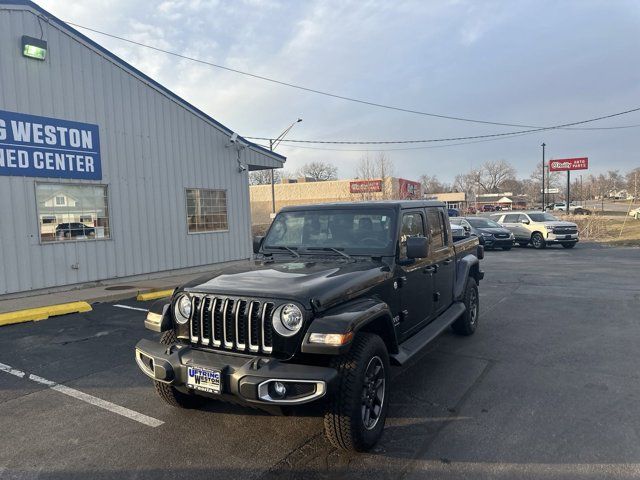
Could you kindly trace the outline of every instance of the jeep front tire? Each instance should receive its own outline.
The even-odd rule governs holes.
[[[382,435],[388,410],[389,370],[389,358],[385,344],[379,336],[364,332],[357,335],[348,353],[334,359],[331,364],[338,372],[338,379],[335,391],[328,400],[324,416],[324,428],[327,439],[334,447],[349,451],[367,451],[375,445]]]
[[[155,391],[164,402],[174,407],[183,408],[196,408],[200,406],[204,403],[205,399],[200,396],[185,393],[181,392],[174,387],[165,383],[154,380]],[[168,330],[163,333],[159,342],[165,345],[171,345],[177,342],[176,336],[174,330]]]

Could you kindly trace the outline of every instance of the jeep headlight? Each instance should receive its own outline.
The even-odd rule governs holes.
[[[191,315],[192,311],[192,302],[189,296],[184,294],[179,297],[175,303],[174,308],[174,316],[176,320],[179,324],[183,324],[187,323]]]
[[[299,332],[303,324],[303,314],[300,308],[294,304],[285,304],[276,309],[273,316],[272,322],[275,330],[281,335],[287,337],[292,336]]]

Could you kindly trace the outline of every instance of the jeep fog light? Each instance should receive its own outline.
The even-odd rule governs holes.
[[[353,337],[353,332],[349,332],[345,334],[330,334],[314,333],[310,334],[309,339],[309,343],[320,344],[333,345],[338,346],[343,345],[349,342]]]

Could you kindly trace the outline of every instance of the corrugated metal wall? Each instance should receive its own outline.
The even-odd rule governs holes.
[[[21,57],[19,48],[21,35],[40,36],[40,26],[32,11],[0,7],[0,109],[96,124],[100,127],[103,180],[98,182],[0,176],[0,294],[142,274],[245,258],[250,256],[250,212],[247,173],[238,173],[235,148],[226,148],[228,135],[67,33],[42,21],[48,43],[48,57],[45,63]],[[105,240],[40,244],[35,196],[35,181],[70,183],[108,184],[112,238]],[[226,189],[227,193],[229,231],[187,235],[185,187]],[[250,148],[241,152],[243,164],[277,166],[276,161]],[[79,270],[70,268],[77,263]]]

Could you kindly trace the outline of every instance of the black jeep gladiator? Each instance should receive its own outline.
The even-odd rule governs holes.
[[[403,365],[450,325],[460,335],[472,335],[477,327],[479,310],[478,283],[484,276],[478,264],[484,253],[476,238],[453,239],[445,204],[431,201],[385,201],[286,207],[276,216],[265,237],[254,238],[255,259],[207,275],[176,289],[169,304],[156,304],[150,311],[145,322],[146,327],[162,334],[160,342],[143,339],[135,347],[136,362],[145,374],[153,379],[158,396],[173,406],[192,408],[207,399],[226,399],[259,407],[296,405],[319,401],[323,402],[325,432],[330,442],[341,449],[363,451],[372,447],[381,437],[387,415],[391,364]]]

